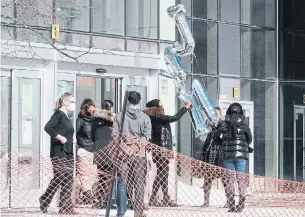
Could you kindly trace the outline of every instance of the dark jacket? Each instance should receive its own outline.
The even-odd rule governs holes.
[[[225,120],[220,124],[219,129],[215,135],[216,137],[220,137],[222,133],[222,144],[224,155],[224,159],[235,158],[241,158],[247,160],[249,157],[249,152],[252,152],[253,149],[250,148],[249,145],[252,141],[252,134],[249,127],[245,121],[241,105],[237,103],[232,103],[229,107],[226,114]]]
[[[222,160],[222,154],[221,150],[222,140],[218,137],[213,138],[216,131],[217,133],[217,129],[213,129],[210,133],[208,133],[207,137],[203,145],[201,153],[201,160],[202,160],[207,163],[217,165],[219,166]],[[218,126],[221,124],[220,122]]]
[[[76,120],[76,136],[78,148],[82,148],[90,152],[93,152],[93,145],[91,127],[92,129],[92,123],[93,117],[91,116],[82,116],[84,117],[79,116]]]
[[[103,156],[104,156],[108,155],[105,153],[107,145],[111,144],[112,138],[112,130],[114,119],[115,121],[116,114],[110,111],[101,109],[95,109],[93,113],[94,118],[92,122],[92,138],[94,143],[93,147],[94,151],[94,163],[96,164],[100,164],[104,163],[105,165],[105,161],[102,160]]]
[[[151,142],[162,147],[169,148],[167,149],[172,149],[173,144],[172,143],[172,133],[170,123],[172,123],[178,121],[187,111],[188,110],[184,107],[175,115],[174,116],[164,115],[163,113],[163,109],[160,107],[152,107],[150,108],[146,108],[143,112],[147,114],[150,117],[152,126],[151,138]]]
[[[64,158],[69,159],[73,159],[73,142],[74,128],[71,121],[64,112],[60,110],[56,110],[49,121],[47,123],[44,128],[45,131],[51,136],[51,140],[50,157],[52,158],[56,157],[62,159]],[[64,144],[63,144],[58,140],[55,138],[58,134],[65,137],[68,141]]]

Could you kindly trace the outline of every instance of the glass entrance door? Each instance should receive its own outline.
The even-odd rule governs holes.
[[[254,111],[253,102],[251,101],[238,101],[242,106],[243,107],[243,111],[245,118],[246,123],[248,124],[252,133],[253,136],[254,134]],[[254,174],[254,156],[253,154],[249,154],[249,160],[247,164],[246,171],[246,173],[253,174]],[[234,102],[233,101],[221,100],[219,102],[219,106],[222,110],[222,115],[224,116],[230,104]],[[253,145],[251,144],[250,145],[253,149]]]
[[[296,106],[295,104],[294,109],[294,159],[294,180],[297,181],[304,182],[305,180],[305,106]]]
[[[5,166],[1,165],[1,174],[4,167],[6,172],[5,180],[0,181],[6,184],[1,188],[6,190],[1,192],[6,199],[4,203],[5,207],[18,208],[19,206],[28,207],[38,206],[38,198],[42,191],[42,175],[40,163],[41,141],[41,98],[42,90],[41,86],[42,80],[41,73],[37,71],[21,70],[13,70],[6,76],[1,76],[1,90],[2,97],[1,99],[4,103],[4,110],[1,109],[1,117],[7,112],[7,117],[4,122],[0,122],[6,125],[1,127],[1,133],[4,137],[4,139],[1,138],[1,148],[9,154],[5,154]],[[8,81],[11,81],[9,85]]]

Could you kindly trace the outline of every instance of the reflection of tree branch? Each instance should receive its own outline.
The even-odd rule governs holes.
[[[14,21],[17,25],[29,30],[35,33],[44,39],[52,48],[56,50],[61,54],[79,63],[79,58],[80,58],[89,53],[91,49],[91,44],[87,51],[75,57],[75,56],[70,55],[62,50],[67,50],[66,48],[62,49],[58,48],[55,44],[54,41],[49,39],[43,35],[44,34],[40,32],[34,28],[30,26],[25,24],[26,23],[21,22],[16,19],[12,17],[3,15],[1,13],[1,18]],[[28,41],[29,46],[32,51],[34,52],[34,51],[30,43],[30,41]]]

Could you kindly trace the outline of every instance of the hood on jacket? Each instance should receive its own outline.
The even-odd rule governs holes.
[[[110,111],[103,109],[95,109],[93,112],[92,116],[95,117],[102,118],[111,122],[114,122],[115,120],[116,114]]]
[[[164,108],[160,107],[149,107],[151,108],[147,108],[142,111],[148,115],[148,116],[159,115],[163,115],[164,113]]]
[[[227,111],[226,110],[226,115],[231,115],[235,114],[241,116],[243,116],[243,110],[241,104],[237,103],[232,103],[229,107]]]
[[[142,113],[141,109],[133,107],[127,107],[126,110],[126,116],[134,120],[136,120],[142,117],[143,113]]]

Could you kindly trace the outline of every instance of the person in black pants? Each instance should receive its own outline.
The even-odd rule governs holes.
[[[56,108],[54,113],[51,118],[45,126],[45,131],[51,136],[51,140],[50,155],[53,168],[53,178],[47,188],[44,194],[39,198],[40,206],[40,210],[45,214],[58,188],[61,188],[60,197],[59,209],[59,213],[65,215],[72,215],[77,214],[74,210],[72,201],[71,196],[73,181],[74,158],[73,157],[73,143],[75,142],[74,135],[74,128],[70,119],[67,113],[75,111],[75,100],[74,96],[70,93],[64,93],[58,100],[56,104]]]
[[[217,138],[213,139],[214,135],[214,134],[218,128],[213,128],[211,132],[209,132],[202,148],[201,155],[201,160],[212,165],[219,166],[223,166],[222,161],[222,142],[221,138]],[[222,182],[226,190],[226,184],[225,177],[223,177],[223,174],[206,171],[204,171],[204,183],[203,187],[204,193],[204,203],[201,207],[209,207],[210,205],[209,200],[210,202],[210,194],[213,180],[220,178],[222,179]],[[215,109],[217,113],[219,121],[218,126],[222,125],[221,124],[221,118],[222,116],[220,107],[215,107]],[[226,207],[228,207],[228,201],[225,206]]]
[[[97,193],[97,200],[95,200],[93,204],[93,208],[102,209],[106,205],[108,194],[109,196],[111,186],[109,181],[113,167],[112,163],[110,158],[107,158],[108,154],[107,153],[108,149],[107,147],[112,140],[112,133],[111,128],[115,119],[116,114],[111,111],[113,107],[113,102],[109,100],[105,100],[102,104],[102,109],[95,109],[92,114],[94,118],[92,122],[92,138],[94,143],[93,146],[94,153],[93,162],[97,165],[98,173],[98,185],[96,195]],[[109,174],[110,176],[106,175]]]
[[[181,109],[176,115],[172,116],[164,115],[163,103],[158,99],[154,99],[146,104],[146,108],[144,111],[144,113],[148,114],[151,120],[152,126],[152,137],[151,142],[161,147],[166,148],[170,150],[172,149],[172,134],[171,130],[170,123],[178,121],[191,107],[191,102],[187,102],[184,108]],[[154,181],[153,186],[152,195],[149,201],[149,206],[167,206],[174,207],[178,205],[170,199],[168,188],[169,166],[170,157],[162,156],[162,151],[155,151],[153,150],[152,154],[153,158],[153,162],[156,163],[157,169],[157,174]],[[157,199],[157,194],[160,187],[162,188],[163,196],[163,200],[160,204]]]

